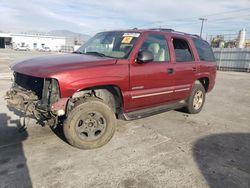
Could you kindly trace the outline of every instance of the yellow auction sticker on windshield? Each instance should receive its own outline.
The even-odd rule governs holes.
[[[124,44],[130,44],[133,38],[134,37],[129,36],[125,36],[122,41],[121,43]]]

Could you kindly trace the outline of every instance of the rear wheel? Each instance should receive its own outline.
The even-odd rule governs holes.
[[[205,90],[201,83],[196,82],[194,86],[190,96],[189,97],[186,102],[187,103],[187,107],[186,108],[188,112],[188,113],[193,114],[199,113],[201,111],[205,101]]]
[[[115,115],[109,106],[99,99],[90,97],[82,102],[84,103],[79,104],[71,111],[64,124],[63,130],[66,138],[71,145],[83,149],[92,149],[100,147],[107,143],[111,139],[114,134],[116,127],[116,119]]]

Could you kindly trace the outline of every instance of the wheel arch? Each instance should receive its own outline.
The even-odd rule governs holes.
[[[81,89],[74,93],[71,98],[74,99],[82,98],[87,97],[93,96],[101,99],[106,102],[106,103],[111,104],[111,108],[113,109],[116,114],[120,114],[122,111],[124,102],[123,97],[123,95],[121,90],[118,86],[114,85],[102,85],[98,86],[95,86]]]
[[[206,92],[208,92],[209,84],[209,78],[207,77],[201,77],[196,80],[196,81],[200,82],[204,88]]]

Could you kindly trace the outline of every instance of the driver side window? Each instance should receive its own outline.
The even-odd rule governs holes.
[[[145,39],[140,49],[140,51],[148,51],[152,53],[154,57],[153,63],[154,62],[165,62],[169,61],[169,52],[166,41],[165,37],[162,35],[148,35]]]

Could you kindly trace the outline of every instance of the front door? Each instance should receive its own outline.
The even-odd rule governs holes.
[[[174,75],[173,69],[173,65],[170,60],[169,50],[168,45],[166,39],[164,35],[154,34],[149,34],[144,37],[144,40],[140,47],[139,51],[147,51],[151,52],[154,56],[154,60],[151,62],[140,64],[136,63],[132,63],[130,69],[130,97],[131,95],[130,109],[134,110],[147,107],[156,105],[170,101],[173,97]]]

